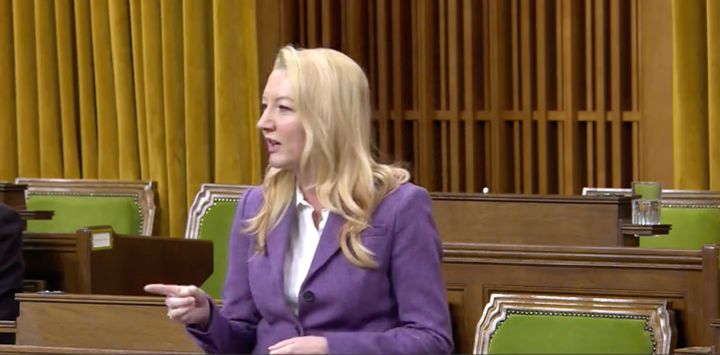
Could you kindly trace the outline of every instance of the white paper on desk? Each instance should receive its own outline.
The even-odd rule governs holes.
[[[91,243],[92,250],[103,249],[108,249],[112,248],[111,232],[97,232],[92,234]]]

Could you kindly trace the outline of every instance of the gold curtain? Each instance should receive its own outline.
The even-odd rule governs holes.
[[[673,159],[674,189],[703,189],[720,190],[720,0],[672,0],[673,32]]]
[[[258,81],[255,0],[0,0],[0,180],[12,181],[16,177],[127,179],[148,179],[157,182],[158,204],[155,234],[179,237],[183,236],[188,208],[201,183],[256,184],[260,179],[259,143],[254,124],[258,114]]]

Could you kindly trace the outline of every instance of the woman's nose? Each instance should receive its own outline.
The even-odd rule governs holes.
[[[272,123],[270,118],[268,117],[267,112],[264,112],[260,117],[256,124],[256,127],[261,130],[270,130],[272,127]]]

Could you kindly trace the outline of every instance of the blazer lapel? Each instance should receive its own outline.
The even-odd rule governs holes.
[[[281,293],[283,292],[284,274],[284,266],[285,256],[293,222],[294,214],[294,201],[288,206],[279,221],[277,226],[271,230],[266,239],[266,248],[271,267],[271,275],[276,282]]]
[[[342,217],[334,213],[329,213],[328,220],[324,228],[321,236],[308,273],[306,277],[305,282],[310,279],[313,275],[317,271],[328,262],[328,261],[339,249],[339,232],[343,222]]]

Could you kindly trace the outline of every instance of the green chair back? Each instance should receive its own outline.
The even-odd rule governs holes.
[[[213,241],[214,272],[203,284],[201,288],[214,299],[220,299],[227,266],[227,243],[238,202],[244,190],[250,186],[217,184],[206,183],[202,185],[195,197],[189,211],[185,239],[200,239]]]
[[[99,225],[109,225],[118,234],[152,235],[154,224],[155,206],[153,185],[152,181],[93,180],[87,179],[55,179],[17,178],[14,183],[27,185],[26,196],[26,209],[31,210],[45,210],[54,211],[52,220],[28,220],[27,230],[34,232],[74,232],[80,228]]]
[[[705,205],[679,204],[668,202],[662,202],[661,216],[660,220],[662,224],[671,224],[672,228],[669,234],[655,237],[640,239],[640,246],[654,248],[699,249],[707,244],[720,242],[720,206],[716,205]]]
[[[639,241],[640,247],[654,248],[699,249],[705,244],[720,242],[720,193],[712,191],[678,190],[663,190],[660,220],[661,224],[670,224],[672,227],[669,234],[652,237],[641,237]],[[626,195],[631,195],[631,189],[589,188],[584,188],[583,195],[596,195],[610,193]]]
[[[668,354],[671,347],[672,337],[671,319],[665,301],[642,299],[628,299],[600,297],[555,296],[518,294],[494,294],[486,306],[482,317],[477,326],[474,353],[479,354]]]

